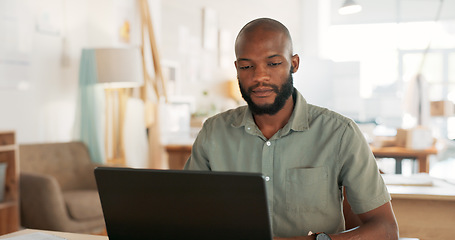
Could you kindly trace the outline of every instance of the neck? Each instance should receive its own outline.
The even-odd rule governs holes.
[[[259,115],[253,114],[254,119],[256,124],[266,138],[269,139],[277,132],[287,124],[292,114],[294,107],[294,103],[293,96],[290,96],[286,101],[286,102],[282,109],[275,114],[274,115],[264,114]]]

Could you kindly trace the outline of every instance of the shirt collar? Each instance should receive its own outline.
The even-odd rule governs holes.
[[[245,127],[245,131],[249,133],[250,134],[261,136],[262,135],[260,131],[255,123],[253,118],[252,113],[248,106],[242,106],[241,114],[237,115],[234,119],[232,123],[232,126],[236,128]]]
[[[294,109],[292,114],[288,122],[281,131],[282,132],[282,136],[288,133],[291,129],[294,131],[304,131],[309,129],[309,108],[308,104],[304,98],[299,91],[295,88],[295,93],[296,99]],[[243,114],[239,114],[234,120],[231,126],[238,128],[244,126],[247,131],[249,130],[253,131],[253,129],[258,129],[255,123],[253,118],[252,113],[248,106],[243,106]]]
[[[295,131],[304,131],[309,129],[309,106],[305,99],[297,89],[295,89],[296,95],[296,102],[294,108],[294,110],[290,118],[288,124],[283,128],[285,128],[290,125],[290,129],[291,129]]]

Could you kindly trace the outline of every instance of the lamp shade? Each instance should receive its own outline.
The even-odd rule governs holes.
[[[140,50],[137,48],[98,48],[94,49],[94,53],[96,68],[96,77],[97,83],[105,84],[105,88],[129,88],[142,86],[144,81],[143,76],[142,59]]]
[[[361,5],[357,4],[354,0],[345,0],[345,1],[341,8],[338,10],[339,14],[344,15],[357,13],[361,11],[362,9]]]

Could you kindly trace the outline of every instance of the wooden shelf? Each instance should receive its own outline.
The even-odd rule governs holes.
[[[18,157],[18,149],[16,144],[15,133],[14,131],[0,131],[0,163],[7,163],[5,178],[5,186],[0,186],[4,191],[4,199],[0,203],[0,235],[13,232],[18,231],[20,223],[19,216],[19,184],[18,180],[19,176]]]
[[[2,146],[0,144],[0,152],[11,151],[16,151],[17,149],[18,148],[14,145],[12,145]]]
[[[12,200],[6,201],[7,200],[0,202],[0,210],[1,208],[5,208],[9,207],[14,206],[16,205],[16,201],[10,201]]]

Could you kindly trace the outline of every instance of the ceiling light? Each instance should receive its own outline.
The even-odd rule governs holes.
[[[353,0],[345,0],[345,1],[341,8],[338,10],[339,14],[344,15],[356,13],[360,12],[362,9],[362,7]]]

